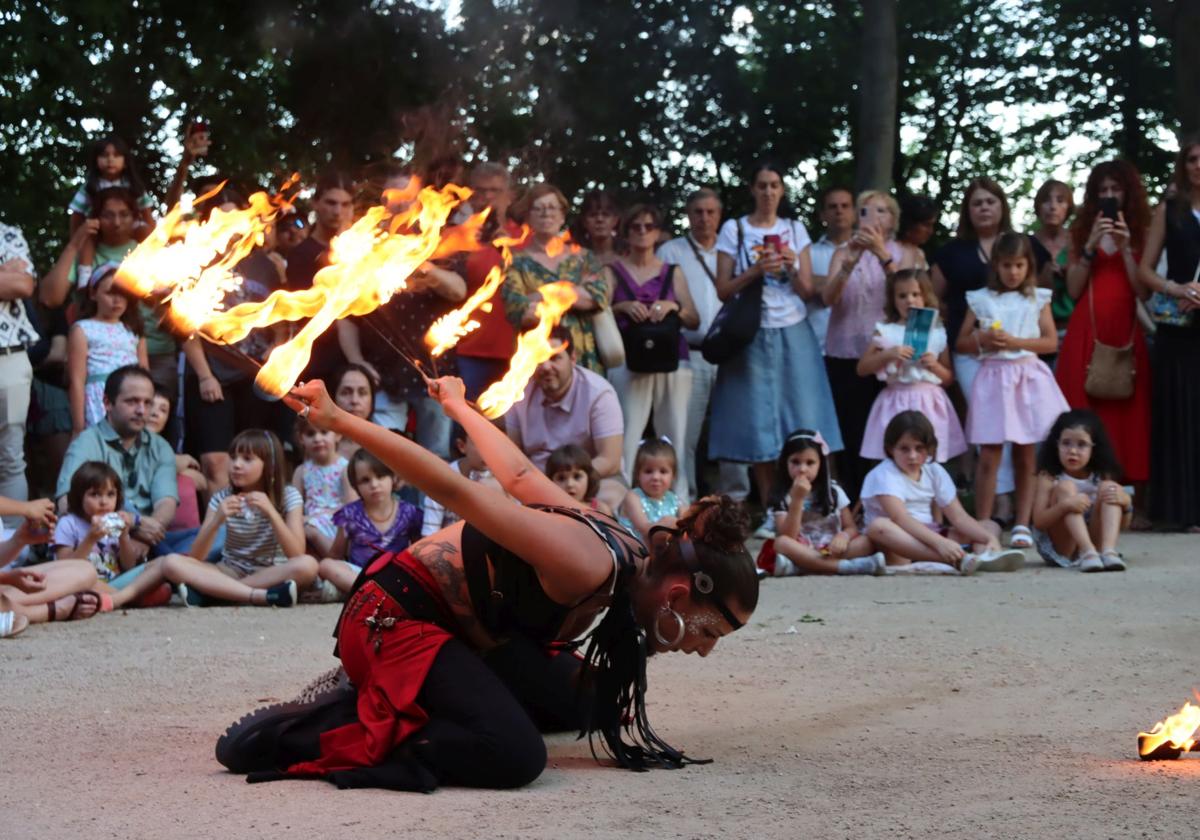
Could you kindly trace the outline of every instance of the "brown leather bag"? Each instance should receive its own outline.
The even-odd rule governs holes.
[[[1093,350],[1083,389],[1090,397],[1107,400],[1121,400],[1130,398],[1134,393],[1135,375],[1134,340],[1137,328],[1137,318],[1133,318],[1133,328],[1128,342],[1123,346],[1114,346],[1103,343],[1096,338],[1097,333],[1094,306],[1094,289],[1094,285],[1088,290],[1090,311],[1094,338]]]

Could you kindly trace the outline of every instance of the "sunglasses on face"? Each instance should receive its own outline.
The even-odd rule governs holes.
[[[654,231],[658,229],[658,225],[649,221],[648,223],[633,223],[628,226],[628,230],[633,233],[644,233]]]

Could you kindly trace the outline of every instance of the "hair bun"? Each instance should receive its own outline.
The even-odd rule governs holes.
[[[751,518],[744,504],[725,495],[705,497],[694,503],[690,515],[678,523],[681,530],[691,535],[696,540],[717,550],[727,552],[742,549],[751,532]]]

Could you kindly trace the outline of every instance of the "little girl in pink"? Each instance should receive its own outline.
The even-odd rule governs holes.
[[[892,418],[904,411],[918,411],[930,420],[939,443],[935,459],[942,463],[965,452],[967,447],[962,427],[944,388],[954,380],[945,329],[940,323],[931,327],[925,352],[915,359],[913,347],[904,345],[909,310],[914,307],[937,308],[938,303],[929,274],[924,269],[905,269],[889,275],[886,282],[885,322],[876,324],[874,337],[857,364],[858,376],[874,376],[887,386],[876,398],[870,411],[860,454],[864,459],[883,460],[888,457],[884,449],[884,432]]]

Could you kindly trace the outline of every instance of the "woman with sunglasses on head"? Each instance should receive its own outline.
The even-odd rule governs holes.
[[[417,445],[338,408],[319,381],[297,387],[284,401],[315,425],[352,438],[410,482],[464,518],[398,553],[382,553],[365,569],[338,622],[338,655],[356,693],[333,690],[310,701],[261,709],[235,724],[217,743],[217,759],[232,771],[252,774],[250,781],[302,777],[322,777],[341,786],[430,791],[440,785],[506,788],[524,786],[542,773],[547,754],[538,729],[575,729],[597,735],[619,765],[633,769],[680,766],[695,761],[656,736],[645,714],[645,658],[652,653],[678,651],[707,655],[720,638],[744,625],[757,605],[758,581],[745,545],[747,519],[739,504],[709,497],[690,507],[674,529],[656,530],[646,544],[609,517],[579,503],[535,468],[504,434],[467,404],[461,380],[445,378],[431,382],[430,393],[469,435],[505,492],[469,480]],[[562,644],[578,638],[602,612],[604,616],[588,637],[584,661],[563,651]],[[525,506],[513,506],[506,491]]]
[[[623,463],[626,479],[634,486],[633,466],[642,435],[653,411],[655,431],[673,441],[684,441],[687,430],[687,411],[693,375],[688,363],[689,350],[680,328],[696,328],[700,319],[680,267],[662,262],[655,254],[657,235],[662,226],[662,214],[655,206],[640,203],[631,208],[620,224],[620,235],[628,244],[628,253],[618,257],[605,268],[605,280],[611,292],[611,306],[626,346],[626,364],[607,373],[618,395],[625,421]],[[673,489],[681,500],[687,497],[687,465],[682,462],[683,449],[679,449]]]

